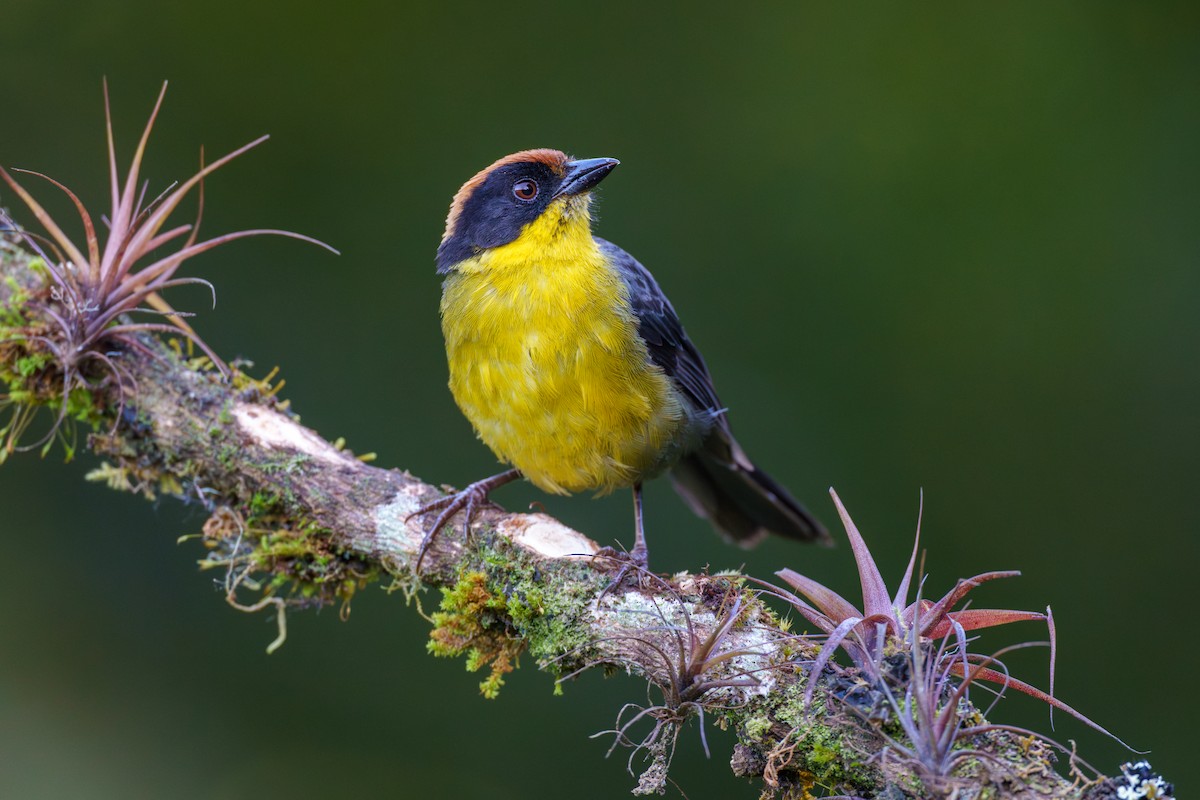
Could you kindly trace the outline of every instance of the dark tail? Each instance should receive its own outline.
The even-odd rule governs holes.
[[[675,488],[697,515],[709,520],[719,532],[743,547],[751,547],[769,533],[804,541],[815,541],[827,545],[833,542],[824,527],[776,481],[753,465],[725,427],[717,427],[701,449],[683,458],[673,470],[671,475]]]

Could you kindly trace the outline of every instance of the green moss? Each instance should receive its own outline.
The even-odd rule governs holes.
[[[828,746],[825,742],[817,741],[812,744],[807,753],[806,761],[815,775],[828,770],[839,761],[843,753],[836,748]]]
[[[256,491],[251,497],[248,503],[248,511],[251,519],[260,518],[269,514],[273,514],[278,512],[280,508],[280,500],[277,495],[263,491]]]
[[[480,571],[464,571],[453,587],[441,589],[443,595],[439,611],[431,615],[434,626],[426,648],[431,654],[441,657],[455,657],[466,654],[466,669],[474,673],[485,666],[490,667],[489,675],[479,685],[484,698],[494,699],[504,683],[503,676],[515,668],[517,659],[525,644],[506,630],[507,599],[489,589],[486,574]]]
[[[342,618],[349,616],[351,600],[357,593],[382,575],[382,569],[361,555],[332,545],[330,531],[315,521],[304,519],[305,510],[287,499],[287,493],[261,490],[251,494],[238,511],[227,507],[217,510],[206,523],[201,538],[210,552],[201,565],[207,568],[222,568],[241,577],[236,588],[258,592],[258,601],[234,603],[240,608],[259,608],[265,600],[286,605],[323,605],[339,603]]]
[[[265,474],[293,474],[302,466],[312,461],[311,456],[300,454],[295,454],[279,461],[270,461],[260,464],[259,467]]]
[[[2,336],[5,328],[12,329],[20,328],[28,324],[26,306],[30,298],[28,290],[17,281],[15,277],[10,275],[5,278],[5,284],[10,292],[7,301],[0,304],[0,334]],[[30,263],[31,270],[36,263],[44,270],[44,263],[39,258]]]
[[[764,714],[750,716],[743,721],[742,728],[744,739],[748,741],[761,744],[773,728],[773,724],[769,717]]]
[[[27,378],[31,376],[36,372],[45,368],[53,361],[49,353],[41,352],[18,357],[15,362],[15,374],[22,378]]]
[[[516,667],[517,656],[526,649],[543,665],[558,673],[582,662],[589,639],[587,624],[577,616],[597,587],[583,578],[596,576],[592,572],[576,565],[540,563],[501,536],[489,541],[477,539],[478,545],[465,562],[453,587],[443,590],[441,610],[433,615],[434,626],[427,649],[436,656],[466,656],[467,669],[474,671],[488,665],[490,674],[479,686],[485,697],[494,697],[503,683],[503,676]],[[573,656],[569,664],[560,657]]]
[[[22,324],[19,313],[6,307],[0,327],[0,384],[7,389],[0,397],[0,411],[11,408],[7,422],[0,422],[0,437],[4,438],[0,460],[19,445],[22,435],[41,409],[46,409],[56,421],[61,417],[64,427],[58,427],[41,452],[45,455],[56,441],[63,443],[68,461],[73,457],[78,436],[74,426],[82,423],[95,432],[104,422],[104,411],[93,392],[84,386],[79,376],[65,377],[51,351],[23,326],[16,330],[5,325],[15,322]],[[66,411],[62,411],[64,386],[66,380],[72,381],[66,396]]]
[[[742,742],[761,753],[779,774],[793,775],[800,784],[813,780],[817,785],[836,788],[855,794],[876,785],[878,778],[875,770],[865,763],[865,756],[852,738],[856,735],[856,728],[842,720],[829,724],[822,723],[826,716],[820,694],[809,710],[803,704],[806,680],[780,681],[773,693],[740,720],[738,734]],[[790,731],[781,740],[777,738],[780,728]]]
[[[818,783],[827,786],[851,785],[856,787],[869,786],[872,782],[871,772],[863,762],[863,756],[849,746],[842,730],[811,722],[798,733],[794,766],[811,774]]]

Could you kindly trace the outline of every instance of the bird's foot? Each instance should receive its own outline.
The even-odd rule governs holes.
[[[430,527],[425,531],[415,562],[414,572],[419,575],[423,561],[431,545],[439,533],[459,511],[463,511],[462,528],[465,542],[469,542],[471,537],[470,524],[476,513],[484,507],[500,508],[487,497],[491,490],[520,476],[515,469],[471,484],[458,492],[435,500],[417,509],[406,517],[405,522],[413,518],[437,512],[437,516]]]
[[[593,557],[605,559],[620,564],[615,577],[601,592],[597,599],[597,603],[632,576],[634,580],[634,586],[639,589],[644,588],[646,580],[655,576],[648,571],[648,552],[646,547],[636,547],[630,551],[623,551],[610,547],[604,547],[598,550]]]

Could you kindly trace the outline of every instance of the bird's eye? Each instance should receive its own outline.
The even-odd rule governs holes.
[[[531,201],[537,197],[539,190],[537,182],[530,179],[521,179],[514,183],[512,189],[513,195],[520,200],[528,202]]]

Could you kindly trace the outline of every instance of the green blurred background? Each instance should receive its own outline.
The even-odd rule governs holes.
[[[146,166],[154,189],[191,173],[202,143],[211,158],[268,131],[273,140],[207,182],[207,232],[275,225],[315,235],[342,249],[342,257],[276,238],[242,242],[195,260],[191,270],[217,284],[220,303],[209,312],[203,290],[173,295],[218,352],[284,368],[288,396],[309,426],[431,480],[463,484],[495,469],[446,391],[433,258],[450,198],[461,182],[499,155],[537,145],[623,160],[601,191],[598,229],[653,269],[706,357],[745,448],[834,528],[826,487],[837,486],[892,582],[906,561],[923,486],[930,593],[978,571],[1016,567],[1024,577],[979,591],[976,604],[1056,611],[1059,695],[1138,747],[1186,790],[1198,706],[1187,678],[1198,654],[1186,599],[1198,565],[1200,438],[1197,305],[1200,301],[1200,7],[1195,4],[789,5],[732,11],[727,3],[536,6],[308,2],[86,3],[5,0],[0,27],[0,164],[47,171],[100,209],[106,201],[101,76],[109,78],[123,170],[162,79],[172,81]],[[11,798],[622,797],[635,782],[590,734],[609,726],[620,704],[645,697],[635,680],[587,675],[558,698],[527,658],[496,702],[482,700],[462,663],[425,656],[426,624],[396,596],[364,592],[343,624],[334,609],[291,615],[287,646],[268,658],[273,621],[234,613],[195,563],[201,548],[174,540],[200,528],[203,511],[168,500],[152,505],[81,480],[94,461],[22,456],[0,469],[4,563],[0,592],[0,797]],[[791,565],[851,595],[857,590],[848,546],[823,551],[773,540],[750,554],[726,546],[660,482],[647,493],[652,564],[660,570],[739,567],[761,577]],[[714,758],[705,761],[694,726],[682,737],[673,775],[689,798],[756,797],[756,788],[729,776],[730,734],[708,730]],[[513,509],[534,501],[604,542],[630,539],[629,497],[549,499],[521,486],[498,496]],[[1112,742],[1060,716],[1056,736],[1108,773],[1131,756]],[[992,716],[1049,732],[1045,708],[1017,697]],[[1045,686],[1046,652],[1031,650],[1009,660],[1014,672]],[[1045,635],[1032,627],[984,636],[981,649]]]

